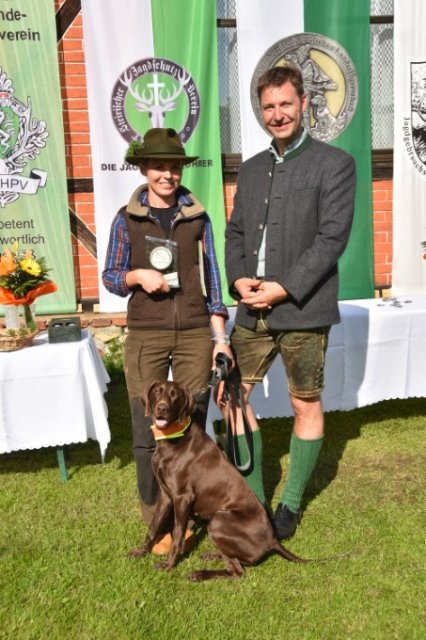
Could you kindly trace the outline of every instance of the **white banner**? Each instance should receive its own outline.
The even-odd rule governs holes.
[[[151,25],[151,0],[128,0],[124,3],[107,0],[82,0],[82,10],[88,91],[94,186],[95,220],[96,228],[99,280],[99,290],[100,310],[109,312],[126,310],[127,300],[107,292],[100,279],[104,263],[112,219],[120,208],[127,203],[132,193],[141,182],[141,174],[137,169],[123,164],[123,160],[128,144],[117,132],[111,113],[114,106],[112,102],[112,90],[125,69],[133,62],[153,55],[153,41]],[[140,36],[134,37],[135,25]]]
[[[393,258],[392,291],[395,295],[426,294],[426,246],[421,245],[426,241],[426,43],[423,27],[426,23],[426,2],[422,0],[413,0],[409,3],[404,0],[395,0],[394,5],[394,165],[393,194]]]
[[[172,127],[178,132],[189,156],[197,156],[198,160],[184,168],[183,184],[202,202],[212,221],[215,237],[216,253],[221,270],[223,293],[228,289],[224,280],[223,254],[225,219],[220,151],[217,64],[217,35],[215,3],[210,0],[84,0],[82,8],[86,57],[90,117],[99,272],[103,269],[111,222],[118,209],[126,204],[137,185],[144,182],[138,168],[124,163],[123,159],[129,142],[142,138],[151,127]],[[100,282],[100,311],[125,310],[126,300],[107,292]]]
[[[250,90],[251,80],[257,64],[266,51],[276,42],[288,36],[304,31],[304,25],[303,0],[268,0],[266,12],[265,3],[258,0],[236,0],[236,12],[238,36],[239,77],[242,149],[243,160],[268,147],[271,138],[258,123],[251,105]]]

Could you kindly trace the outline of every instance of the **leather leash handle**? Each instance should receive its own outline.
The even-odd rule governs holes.
[[[242,405],[239,386],[238,383],[233,385],[236,400],[242,413],[246,450],[248,457],[247,462],[243,465],[239,464],[236,455],[236,443],[237,437],[236,433],[233,433],[231,422],[229,416],[226,425],[227,444],[228,456],[232,463],[242,475],[251,470],[253,466],[253,438],[252,431],[249,425],[245,410]],[[230,384],[228,380],[225,381],[225,386],[228,397],[228,410],[230,416],[231,414],[231,409],[230,407],[232,395],[228,386]]]

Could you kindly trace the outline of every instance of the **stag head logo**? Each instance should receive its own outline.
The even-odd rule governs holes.
[[[119,77],[112,92],[111,107],[112,118],[118,131],[128,142],[142,137],[147,129],[154,127],[171,127],[177,130],[183,143],[188,141],[197,125],[200,112],[200,103],[198,91],[190,73],[172,61],[162,58],[148,58],[134,63],[126,69]]]
[[[12,79],[7,74],[0,66],[0,208],[4,208],[9,204],[16,201],[22,194],[29,195],[35,195],[40,187],[44,187],[47,179],[47,172],[40,169],[33,168],[28,177],[22,175],[28,162],[37,158],[41,151],[46,145],[46,140],[49,135],[45,121],[36,119],[32,113],[31,99],[28,95],[26,104],[15,97]]]

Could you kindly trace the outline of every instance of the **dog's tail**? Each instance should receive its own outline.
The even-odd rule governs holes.
[[[275,540],[271,548],[271,552],[277,553],[279,555],[289,561],[297,563],[308,563],[312,561],[307,559],[302,558],[291,552],[280,544],[279,540]]]
[[[276,553],[282,557],[292,562],[301,563],[322,563],[327,562],[331,560],[342,560],[347,558],[356,556],[357,554],[353,552],[344,553],[317,559],[305,559],[298,556],[294,554],[284,547],[281,544],[277,539],[273,544],[270,550],[271,553]]]

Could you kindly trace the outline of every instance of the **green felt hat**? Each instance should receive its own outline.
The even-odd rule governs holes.
[[[130,144],[125,156],[125,161],[130,164],[134,165],[138,165],[143,161],[149,159],[165,159],[169,160],[176,159],[182,160],[183,164],[188,164],[196,160],[199,156],[187,156],[181,141],[176,131],[171,128],[153,128],[147,131],[142,141],[132,141]]]

